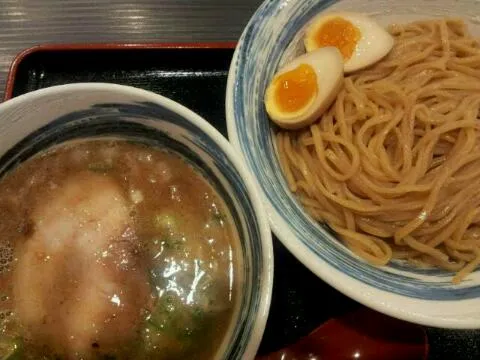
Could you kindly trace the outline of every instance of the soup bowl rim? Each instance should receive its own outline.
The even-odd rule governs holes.
[[[116,93],[127,97],[140,98],[144,101],[167,109],[191,123],[219,146],[240,176],[247,190],[248,196],[255,213],[246,216],[255,216],[259,229],[260,239],[262,251],[261,257],[262,261],[262,266],[261,270],[263,278],[257,295],[259,299],[257,312],[252,320],[253,323],[244,352],[242,354],[242,359],[253,359],[257,351],[264,332],[270,306],[273,284],[273,249],[271,231],[268,220],[265,214],[264,206],[260,199],[257,186],[242,159],[223,135],[206,120],[196,113],[183,105],[164,96],[145,90],[129,86],[109,83],[76,83],[72,84],[58,85],[30,92],[11,99],[0,104],[0,113],[11,110],[45,96],[66,95],[73,91],[95,91]],[[19,138],[16,142],[23,140]]]

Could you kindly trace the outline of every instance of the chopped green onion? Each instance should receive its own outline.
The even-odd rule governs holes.
[[[184,244],[184,243],[181,239],[167,238],[163,241],[163,244],[166,249],[173,250],[180,250],[183,248]]]
[[[20,339],[16,339],[4,337],[0,337],[0,360],[16,360],[21,358],[21,353],[23,349]]]
[[[177,228],[178,224],[176,217],[170,214],[166,213],[159,213],[161,214],[156,214],[153,219],[154,225],[157,230],[173,230]]]
[[[155,237],[145,242],[147,249],[152,259],[157,259],[163,260],[163,254],[167,251],[173,252],[180,251],[184,249],[185,244],[184,240],[180,237],[174,236],[166,236],[162,237]]]

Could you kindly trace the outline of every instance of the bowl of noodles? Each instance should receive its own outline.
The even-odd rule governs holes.
[[[480,128],[480,22],[475,13],[479,3],[473,0],[456,3],[454,13],[448,1],[408,1],[398,2],[347,0],[301,0],[297,1],[265,1],[250,20],[239,42],[230,68],[226,101],[229,138],[244,157],[260,188],[273,231],[289,250],[319,277],[343,293],[367,306],[392,316],[424,325],[453,328],[480,328]],[[335,16],[335,27],[342,24],[336,14],[354,14],[351,22],[364,32],[374,27],[386,32],[388,49],[382,48],[376,32],[355,55],[370,54],[370,60],[348,66],[343,47],[332,44],[310,51],[308,38],[313,28],[330,16]],[[315,109],[302,115],[300,111],[289,117],[270,103],[288,95],[288,91],[297,91],[295,99],[283,108],[312,105]],[[314,85],[315,101],[301,99],[310,84],[309,79],[321,80]],[[285,77],[300,71],[303,83],[286,82]],[[271,95],[271,89],[280,79],[284,86],[276,96]],[[339,33],[338,28],[322,39],[331,41]],[[339,71],[336,60],[343,55],[344,66]],[[339,74],[334,83],[326,82],[335,72]],[[360,26],[366,17],[375,25]],[[318,55],[322,60],[310,60]]]

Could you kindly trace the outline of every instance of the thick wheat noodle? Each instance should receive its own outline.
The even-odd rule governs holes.
[[[385,265],[393,258],[410,260],[415,264],[437,266],[457,272],[452,281],[459,282],[480,265],[480,125],[480,46],[477,40],[468,34],[465,24],[460,20],[442,19],[390,26],[390,30],[396,41],[391,53],[383,60],[371,67],[346,77],[344,87],[331,107],[319,120],[308,128],[298,131],[279,131],[276,136],[280,162],[289,186],[315,220],[327,222],[353,252],[375,265]]]

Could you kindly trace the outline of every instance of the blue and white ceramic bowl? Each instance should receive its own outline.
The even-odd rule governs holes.
[[[119,136],[168,147],[178,152],[200,169],[229,206],[239,232],[243,262],[240,272],[241,280],[240,298],[235,317],[216,358],[221,359],[253,359],[263,334],[269,309],[273,279],[273,258],[270,229],[253,180],[244,163],[224,137],[202,118],[186,108],[164,97],[145,91],[129,87],[110,84],[74,84],[54,87],[26,94],[0,105],[0,175],[14,165],[46,147],[69,139],[90,136]]]
[[[311,219],[288,189],[279,165],[273,140],[271,124],[264,109],[263,98],[266,87],[279,65],[303,51],[301,41],[304,27],[313,16],[322,11],[344,10],[367,13],[385,25],[389,23],[442,16],[455,16],[465,18],[474,33],[480,34],[478,11],[480,4],[477,0],[456,1],[454,6],[451,1],[408,0],[400,1],[374,0],[267,0],[258,9],[246,27],[236,49],[229,73],[226,102],[229,137],[235,147],[242,153],[260,188],[273,230],[277,236],[294,255],[323,280],[355,300],[386,314],[416,323],[434,326],[456,328],[480,328],[480,269],[459,285],[451,285],[451,274],[440,270],[419,270],[398,261],[386,267],[375,267],[368,264],[349,251],[324,227]],[[314,294],[312,288],[312,296],[318,296],[318,306],[322,306],[321,294]]]

